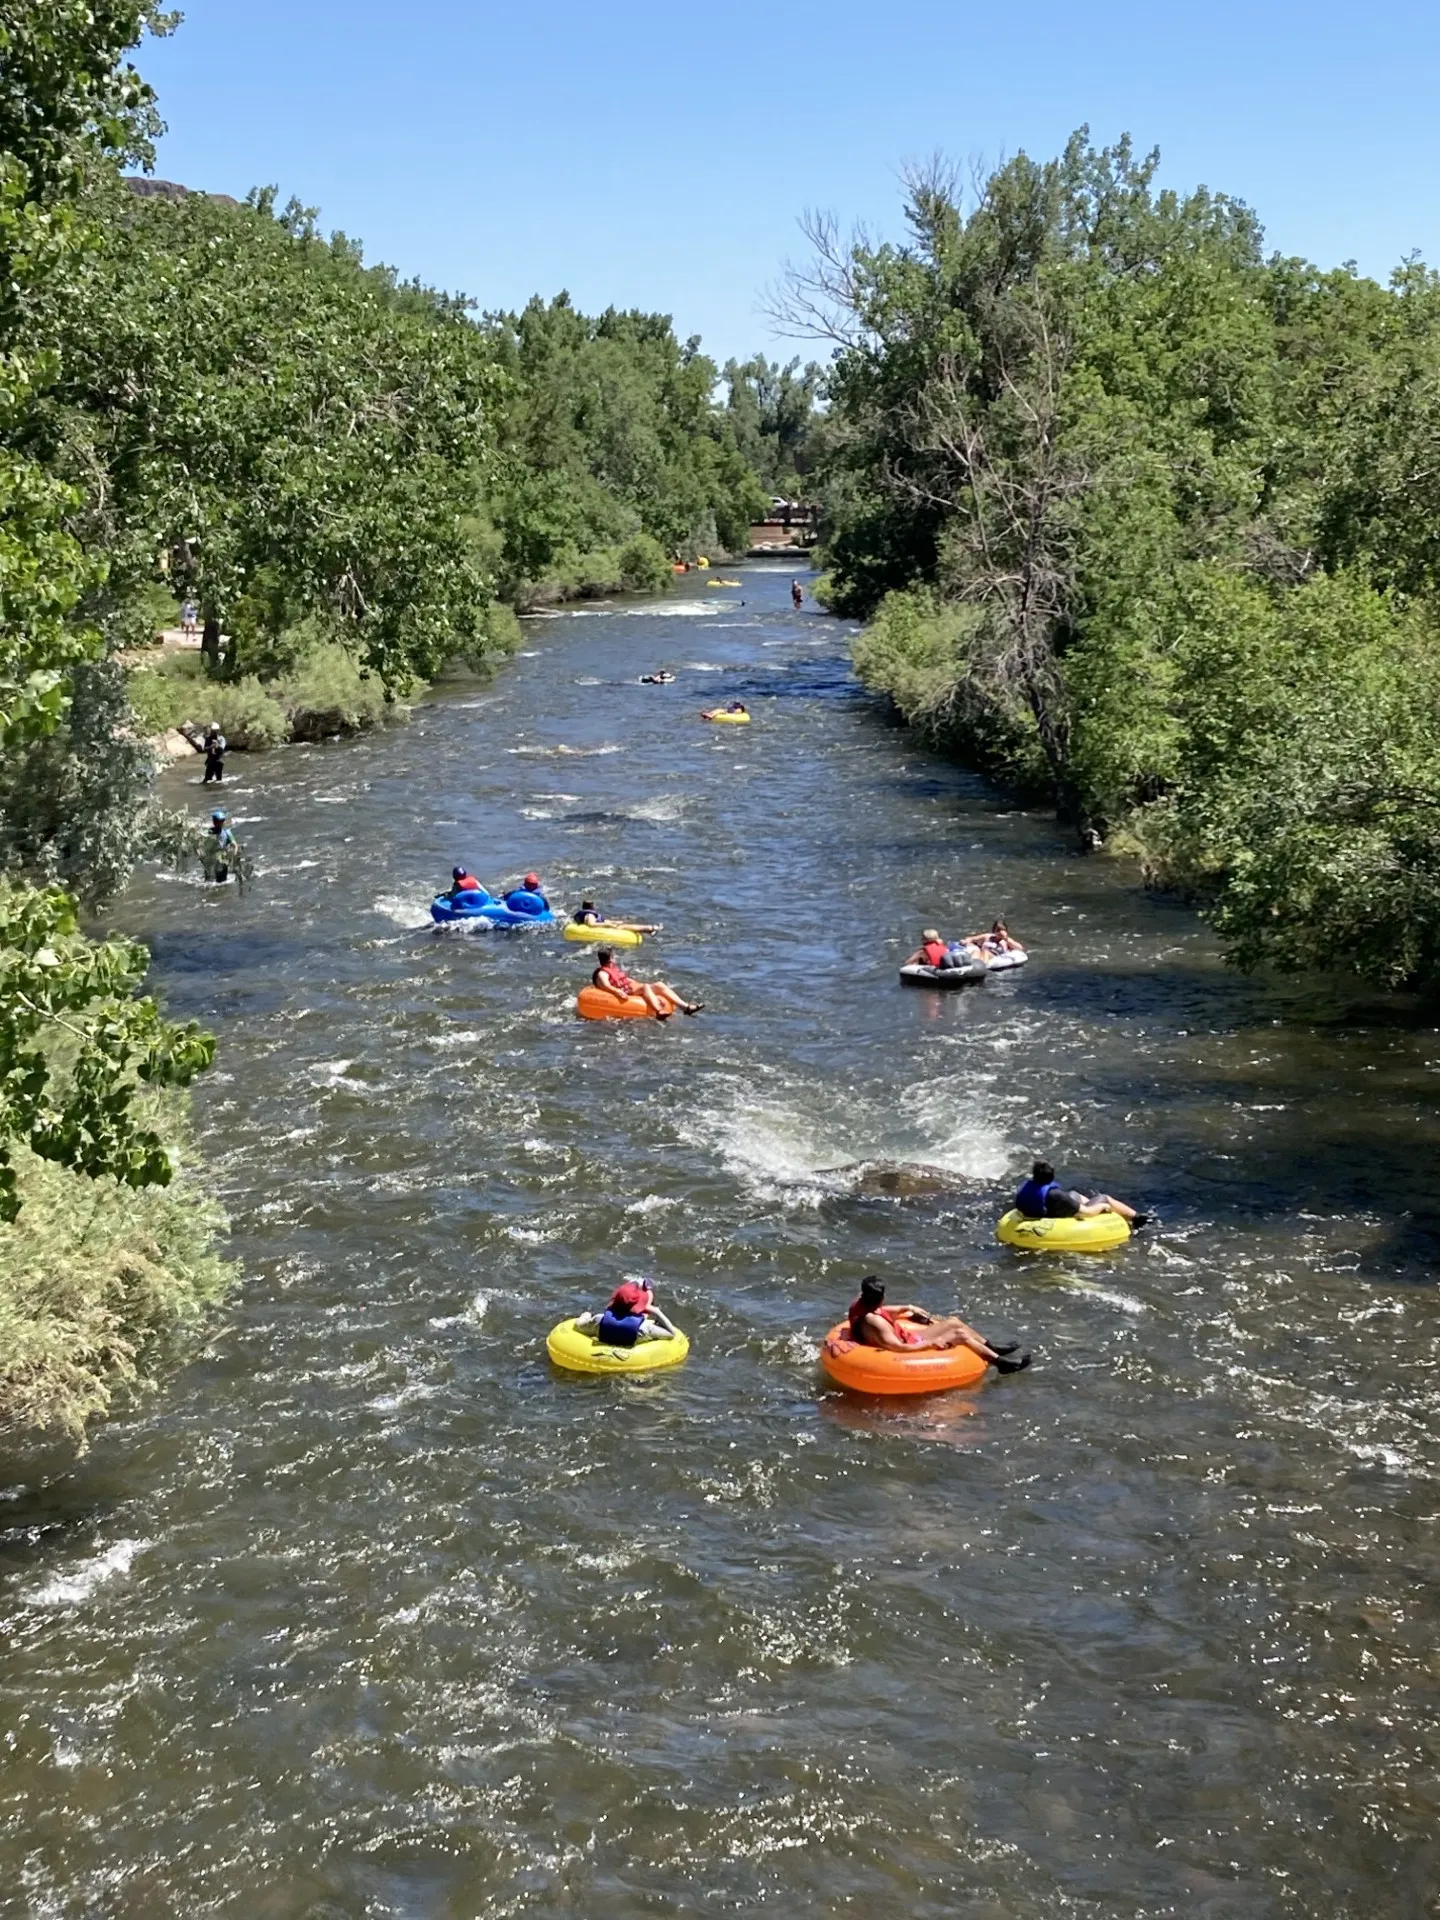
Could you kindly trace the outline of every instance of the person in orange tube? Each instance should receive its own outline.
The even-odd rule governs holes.
[[[945,1349],[964,1344],[999,1371],[1017,1371],[1030,1364],[1030,1354],[1013,1341],[994,1348],[978,1332],[956,1316],[936,1317],[916,1305],[885,1307],[886,1287],[877,1275],[864,1278],[860,1293],[847,1312],[850,1335],[859,1344],[892,1350]]]
[[[602,946],[597,952],[597,965],[592,974],[592,984],[623,999],[638,995],[643,998],[660,1022],[668,1019],[677,1008],[689,1016],[702,1011],[702,1003],[690,1003],[664,982],[638,983],[632,980],[615,961],[613,950]]]

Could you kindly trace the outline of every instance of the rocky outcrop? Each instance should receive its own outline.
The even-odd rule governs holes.
[[[150,745],[159,757],[172,761],[185,759],[201,750],[198,739],[192,739],[183,729],[175,728],[151,739]]]
[[[188,197],[195,191],[181,184],[144,176],[124,176],[125,184],[131,192],[142,198],[155,198],[178,202]],[[200,196],[222,205],[237,207],[242,203],[232,196],[220,193],[200,194]]]

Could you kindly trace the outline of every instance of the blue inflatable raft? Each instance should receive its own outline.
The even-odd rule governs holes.
[[[447,893],[438,894],[431,903],[432,918],[439,924],[477,920],[496,927],[530,927],[556,924],[556,919],[540,895],[523,889],[514,890],[502,900],[481,889],[466,889],[453,898]]]

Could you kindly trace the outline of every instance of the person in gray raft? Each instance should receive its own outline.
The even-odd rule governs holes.
[[[921,945],[905,960],[904,965],[927,966],[940,971],[973,966],[982,956],[965,941],[953,947],[945,944],[936,928],[923,930]]]

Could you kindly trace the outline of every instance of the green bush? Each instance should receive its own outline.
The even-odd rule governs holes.
[[[91,1179],[17,1148],[14,1156],[24,1208],[15,1224],[0,1226],[0,1433],[82,1437],[87,1422],[107,1411],[118,1394],[144,1386],[198,1328],[205,1310],[233,1285],[237,1269],[216,1251],[226,1218],[176,1152],[179,1171],[170,1186],[131,1189],[110,1178]],[[172,1106],[163,1125],[172,1142],[186,1133],[182,1112]]]
[[[626,589],[633,592],[658,592],[669,586],[673,578],[670,559],[658,541],[643,531],[632,536],[621,548],[618,558],[621,581]]]
[[[981,609],[945,601],[930,590],[887,594],[851,650],[856,671],[869,687],[888,696],[902,718],[933,743],[963,754],[983,771],[1023,792],[1044,792],[1048,776],[1032,717],[1002,689],[989,664],[993,637]]]
[[[569,554],[561,558],[555,572],[555,583],[562,597],[597,597],[622,590],[623,584],[619,547],[602,547],[578,554]]]
[[[347,732],[362,731],[378,724],[395,708],[378,677],[357,665],[352,656],[336,642],[314,648],[294,671],[275,680],[266,691],[281,708],[288,722],[289,737],[296,740],[316,740]]]
[[[253,679],[243,678],[232,683],[211,681],[202,690],[203,711],[198,717],[202,726],[212,721],[218,724],[231,747],[244,750],[262,750],[275,746],[289,737],[289,722],[286,708],[270,689]]]

